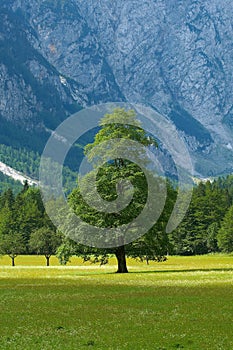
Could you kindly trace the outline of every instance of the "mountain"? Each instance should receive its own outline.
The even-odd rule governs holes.
[[[0,172],[16,181],[18,181],[22,184],[24,184],[25,181],[27,181],[29,185],[38,185],[38,181],[32,179],[24,175],[12,168],[2,162],[0,162]]]
[[[60,122],[83,106],[113,101],[126,101],[146,104],[172,120],[178,128],[180,135],[188,144],[196,172],[201,176],[219,175],[233,171],[232,142],[233,118],[233,93],[232,80],[233,70],[232,21],[233,5],[231,1],[205,0],[119,0],[114,2],[107,0],[2,0],[0,6],[0,142],[18,148],[25,147],[41,151],[51,129],[55,128]]]

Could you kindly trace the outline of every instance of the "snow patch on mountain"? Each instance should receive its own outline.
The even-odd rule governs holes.
[[[29,185],[38,185],[38,181],[35,180],[30,178],[31,177],[26,176],[14,169],[2,162],[0,162],[0,172],[1,172],[5,175],[12,178],[13,179],[17,181],[20,181],[23,185],[25,181],[27,181]]]

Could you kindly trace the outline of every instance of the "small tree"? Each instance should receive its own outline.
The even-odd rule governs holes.
[[[63,241],[63,242],[58,248],[56,251],[56,255],[58,259],[60,264],[64,266],[69,262],[70,262],[70,259],[75,252],[73,248],[72,243],[70,240],[65,240],[67,241]]]
[[[0,253],[4,255],[8,255],[11,259],[12,263],[12,266],[15,266],[15,258],[26,251],[26,248],[24,239],[22,235],[18,233],[8,233],[10,234],[5,234],[1,236],[0,241]]]
[[[30,239],[29,243],[30,249],[33,252],[44,255],[46,259],[46,265],[49,266],[50,260],[51,255],[55,254],[57,249],[61,243],[62,242],[62,238],[60,233],[54,231],[49,228],[45,227],[42,227],[32,233]]]
[[[233,252],[233,206],[231,206],[227,212],[225,216],[221,225],[221,227],[217,235],[218,245],[220,249],[224,252],[228,253]]]

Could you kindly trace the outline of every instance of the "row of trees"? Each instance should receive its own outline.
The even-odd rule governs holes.
[[[15,258],[20,254],[44,254],[49,266],[49,259],[51,255],[56,253],[57,247],[61,244],[62,240],[61,234],[57,233],[55,228],[49,219],[44,209],[39,190],[34,188],[30,188],[26,182],[23,190],[15,197],[11,189],[9,189],[0,196],[0,253],[9,255],[12,260],[12,266],[15,266]]]
[[[143,236],[129,244],[124,244],[124,235],[120,234],[119,241],[123,243],[115,248],[102,249],[92,248],[76,243],[58,232],[49,219],[45,211],[38,189],[28,187],[27,183],[19,194],[14,196],[10,189],[0,195],[0,252],[11,257],[13,266],[15,257],[19,254],[44,254],[48,265],[50,256],[56,253],[61,263],[66,265],[71,255],[83,256],[84,261],[89,260],[103,264],[107,262],[110,255],[115,254],[118,264],[118,273],[127,272],[126,256],[147,261],[151,260],[160,261],[166,259],[167,254],[193,255],[219,251],[228,252],[233,251],[233,175],[224,179],[220,178],[212,183],[201,183],[194,189],[191,204],[184,219],[177,229],[168,235],[166,231],[166,226],[174,205],[177,194],[176,188],[170,182],[163,179],[157,179],[157,186],[166,184],[168,194],[163,211],[155,225]],[[109,153],[109,159],[115,159],[100,166],[96,180],[96,186],[102,198],[107,201],[112,202],[123,193],[130,190],[128,182],[119,182],[119,179],[129,179],[134,188],[134,192],[131,202],[121,211],[108,213],[100,211],[90,207],[83,197],[79,186],[70,193],[69,202],[74,212],[86,222],[97,227],[106,227],[116,230],[118,226],[132,221],[143,209],[147,200],[148,185],[145,175],[140,167],[132,162],[120,157],[116,159],[111,156],[113,151],[112,147],[107,148],[105,142],[114,139],[134,140],[145,146],[156,145],[156,141],[144,133],[136,119],[134,112],[117,109],[102,119],[100,129],[96,135],[93,143],[86,146],[85,151],[88,158],[92,160],[97,157],[97,166],[99,157],[103,154]],[[94,188],[87,187],[93,175],[92,171],[81,180],[83,186],[88,188],[87,193],[91,202],[95,195]],[[130,144],[130,150],[145,163],[146,155],[140,150],[134,149],[134,145]],[[78,235],[86,234],[85,225],[81,225],[75,229]],[[98,155],[95,152],[98,145]],[[137,229],[131,225],[131,230]],[[154,188],[156,198],[158,194]]]
[[[163,260],[166,254],[189,255],[212,253],[221,251],[229,253],[233,251],[233,176],[229,176],[225,179],[220,179],[211,183],[200,183],[194,190],[190,207],[183,221],[176,230],[167,236],[165,232],[166,223],[171,211],[176,194],[175,190],[168,182],[169,190],[169,200],[160,219],[151,231],[142,238],[124,247],[125,255],[144,260]],[[82,256],[85,261],[90,259],[94,262],[106,263],[110,254],[117,254],[117,249],[97,249],[85,247],[65,238],[61,233],[57,232],[45,212],[38,189],[25,187],[16,197],[10,189],[0,195],[0,254],[7,254],[11,257],[13,266],[18,254],[42,254],[46,256],[47,266],[51,255],[56,254],[63,265],[67,262],[72,254]],[[76,189],[72,194],[70,200],[75,202],[80,201]],[[90,216],[94,213],[89,212]]]
[[[220,178],[211,183],[210,180],[203,184],[202,182],[196,187],[194,189],[191,203],[184,219],[177,229],[169,236],[172,254],[183,255],[205,254],[207,253],[223,251],[228,253],[233,251],[233,195],[233,176],[230,175],[225,178]]]
[[[39,254],[44,255],[48,266],[51,255],[57,254],[61,264],[66,264],[72,255],[77,255],[83,257],[84,261],[90,260],[93,262],[107,263],[109,256],[115,254],[118,261],[118,272],[127,272],[125,255],[144,260],[163,260],[168,244],[167,240],[168,238],[163,232],[165,228],[165,216],[162,216],[156,225],[142,238],[128,245],[110,249],[99,249],[87,247],[77,243],[65,237],[61,232],[57,231],[47,215],[44,209],[39,190],[35,188],[29,188],[27,183],[21,192],[15,196],[10,188],[0,195],[0,254],[9,255],[12,261],[12,266],[15,266],[15,259],[18,255],[25,254]],[[74,190],[70,197],[71,206],[76,207],[76,211],[82,209],[84,204],[80,199],[77,193],[78,190]],[[88,210],[88,217],[93,219],[92,212]],[[101,215],[97,216],[93,220],[102,220]]]

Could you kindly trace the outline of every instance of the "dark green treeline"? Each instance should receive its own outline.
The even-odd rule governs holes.
[[[177,229],[167,236],[165,232],[166,223],[171,211],[171,204],[175,202],[176,192],[173,188],[169,190],[170,204],[166,206],[162,218],[157,224],[157,229],[162,231],[167,243],[164,247],[164,254],[177,255],[192,255],[219,252],[233,252],[233,176],[230,175],[225,178],[220,178],[212,182],[201,183],[194,188],[191,203],[184,219]],[[39,252],[39,250],[30,246],[30,241],[32,234],[36,231],[44,229],[50,232],[56,232],[55,228],[49,219],[44,209],[39,190],[36,188],[29,188],[26,183],[24,187],[16,196],[10,188],[0,194],[0,247],[6,247],[6,240],[15,237],[15,241],[18,249],[15,253],[15,257],[19,254],[31,254]],[[6,249],[0,253],[8,253]]]

